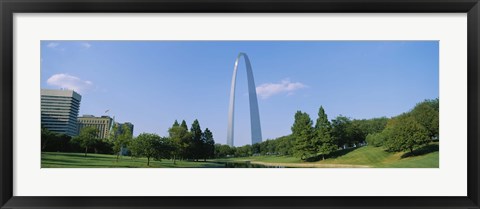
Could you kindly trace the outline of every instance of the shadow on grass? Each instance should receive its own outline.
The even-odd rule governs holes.
[[[54,163],[71,164],[76,164],[80,162],[82,162],[77,160],[61,159],[54,159],[48,158],[50,159],[42,159],[42,163]]]
[[[418,156],[423,155],[434,152],[439,151],[439,145],[437,144],[429,144],[427,145],[426,145],[413,151],[413,152],[406,153],[401,156],[401,158],[405,158],[414,156]]]
[[[115,159],[115,155],[108,156],[106,156],[110,154],[103,154],[89,153],[88,152],[86,158],[84,153],[65,153],[49,152],[45,152],[41,154],[44,155],[48,157],[50,156],[55,157],[65,157],[83,159],[91,158],[100,159]]]
[[[101,165],[91,165],[85,166],[73,164],[56,163],[52,163],[48,162],[50,163],[43,163],[41,167],[42,168],[108,168],[107,166]]]

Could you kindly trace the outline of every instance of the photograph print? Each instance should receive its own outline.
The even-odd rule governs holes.
[[[41,167],[46,169],[55,168],[278,168],[439,168],[439,41],[192,41],[106,41],[84,40],[42,40],[41,44]]]

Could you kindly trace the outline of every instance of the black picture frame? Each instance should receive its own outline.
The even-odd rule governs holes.
[[[164,208],[350,208],[479,208],[479,155],[480,147],[478,142],[479,138],[479,81],[480,59],[479,34],[480,7],[479,0],[334,0],[176,0],[83,0],[0,0],[1,18],[1,52],[0,116],[1,120],[0,137],[0,208]],[[259,12],[272,13],[286,12],[291,13],[446,13],[467,13],[468,41],[468,184],[468,195],[464,197],[364,197],[359,196],[351,197],[167,197],[31,197],[13,196],[13,153],[12,149],[13,139],[13,110],[15,106],[13,99],[13,13],[118,13],[126,13],[191,13],[209,12],[216,13],[255,13]]]

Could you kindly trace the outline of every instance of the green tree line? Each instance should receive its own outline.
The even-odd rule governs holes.
[[[168,131],[170,136],[166,137],[161,137],[157,134],[143,133],[132,140],[128,147],[131,151],[131,155],[134,157],[143,157],[147,158],[147,165],[149,165],[150,159],[160,160],[163,159],[172,159],[175,165],[177,160],[187,160],[196,161],[209,159],[214,157],[214,141],[213,134],[207,127],[203,132],[197,119],[192,124],[190,130],[188,128],[184,119],[180,125],[176,120]]]
[[[58,134],[51,132],[46,129],[42,129],[42,151],[59,152],[83,152],[87,158],[88,153],[115,154],[117,162],[123,150],[128,150],[127,155],[134,157],[143,157],[147,158],[147,165],[149,165],[151,159],[157,160],[166,159],[172,159],[176,164],[176,160],[189,160],[196,161],[209,159],[214,157],[215,142],[213,137],[213,133],[207,128],[202,131],[199,121],[195,120],[192,124],[190,130],[188,128],[184,119],[180,125],[176,120],[168,131],[170,136],[164,137],[151,133],[143,133],[136,137],[132,137],[131,131],[126,125],[119,127],[115,124],[110,131],[107,139],[98,139],[98,129],[94,127],[86,127],[81,130],[78,136],[72,137],[62,134]]]
[[[348,117],[340,115],[331,120],[329,120],[324,108],[320,106],[315,124],[307,113],[301,111],[297,111],[294,116],[294,122],[291,128],[292,132],[290,135],[284,136],[274,139],[264,141],[260,143],[238,147],[230,147],[226,145],[215,144],[215,158],[221,158],[233,156],[238,157],[243,157],[261,155],[295,156],[305,161],[323,159],[333,156],[338,150],[367,145],[382,147],[387,151],[395,152],[404,151],[412,152],[416,149],[432,141],[438,140],[439,103],[438,99],[424,101],[419,103],[410,111],[391,118],[384,117],[368,119],[352,119]]]
[[[378,147],[384,147],[386,150],[395,152],[402,151],[409,151],[411,154],[416,149],[432,141],[439,141],[439,102],[438,98],[433,100],[426,100],[423,102],[417,104],[411,111],[392,118],[387,123],[385,128],[380,132],[370,134],[366,136],[366,140],[370,145]]]

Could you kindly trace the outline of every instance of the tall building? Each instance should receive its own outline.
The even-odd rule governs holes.
[[[113,120],[111,117],[107,116],[96,117],[92,115],[84,115],[80,117],[78,117],[78,130],[80,131],[85,127],[89,127],[91,126],[96,127],[99,132],[98,133],[97,137],[100,139],[104,139],[108,138],[113,122]]]
[[[53,132],[74,136],[78,134],[77,127],[77,120],[80,104],[81,99],[81,95],[72,90],[61,90],[41,89],[41,126]]]

